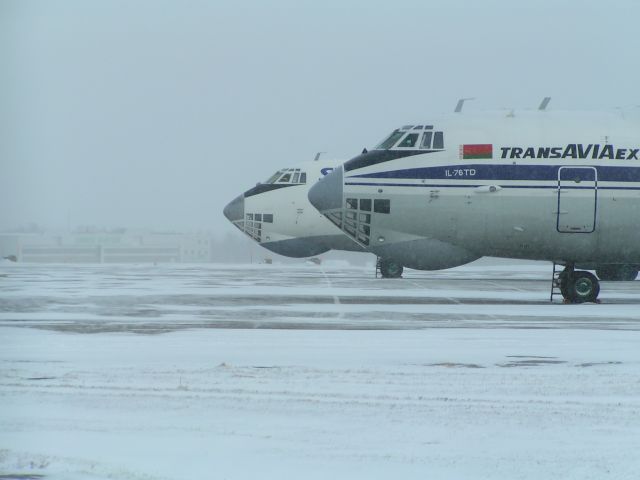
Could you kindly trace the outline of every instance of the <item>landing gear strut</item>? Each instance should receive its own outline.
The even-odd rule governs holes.
[[[379,270],[381,275],[384,278],[401,278],[403,271],[403,265],[400,264],[392,260],[378,257],[377,261],[376,270],[376,276]]]
[[[559,288],[560,292],[567,303],[573,303],[596,302],[600,291],[600,286],[597,277],[589,272],[585,271],[576,271],[573,264],[567,264],[564,269],[556,276],[555,263],[554,266],[554,276],[551,297],[553,301],[554,288]]]

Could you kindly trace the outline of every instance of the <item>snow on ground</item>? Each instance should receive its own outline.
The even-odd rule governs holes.
[[[636,478],[640,465],[640,332],[637,328],[640,282],[603,284],[603,305],[548,304],[548,270],[535,265],[469,267],[431,274],[410,271],[403,280],[375,280],[370,270],[325,267],[223,266],[3,266],[0,293],[0,479],[37,474],[52,479],[316,478],[525,479],[556,478],[571,479]]]
[[[256,328],[327,328],[380,329],[450,327],[474,327],[481,320],[484,327],[538,327],[551,328],[578,327],[593,328],[598,321],[605,328],[638,329],[640,282],[602,282],[601,305],[563,305],[558,298],[553,304],[549,302],[550,266],[538,263],[510,265],[475,263],[447,271],[429,272],[408,271],[403,279],[375,279],[373,269],[264,265],[230,267],[218,265],[135,266],[119,265],[55,266],[21,265],[3,268],[7,276],[1,278],[0,326],[26,325],[77,331],[160,331],[199,327]]]

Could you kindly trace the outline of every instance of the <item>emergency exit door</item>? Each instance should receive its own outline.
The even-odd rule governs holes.
[[[597,207],[597,170],[593,167],[560,167],[558,173],[558,198],[557,221],[557,231],[563,233],[590,233],[595,231]]]

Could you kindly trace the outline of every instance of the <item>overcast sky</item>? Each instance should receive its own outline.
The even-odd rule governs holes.
[[[637,0],[576,1],[459,0],[402,2],[290,1],[0,1],[0,229],[35,222],[48,228],[86,225],[215,230],[221,234],[234,229],[221,214],[227,201],[280,168],[312,159],[318,150],[332,157],[348,159],[398,125],[415,121],[429,122],[430,115],[451,111],[459,97],[476,97],[469,109],[536,108],[543,96],[552,96],[552,109],[597,109],[640,104],[638,55],[640,4]]]

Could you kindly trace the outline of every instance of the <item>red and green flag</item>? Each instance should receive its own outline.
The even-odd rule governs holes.
[[[461,146],[461,159],[491,159],[493,156],[493,148],[492,144],[466,144]]]

